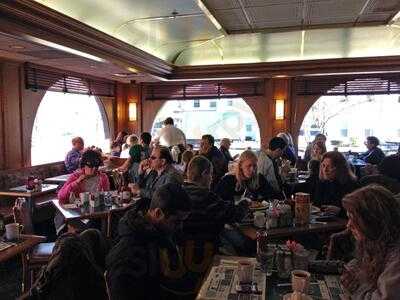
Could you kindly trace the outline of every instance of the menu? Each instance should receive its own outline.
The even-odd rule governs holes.
[[[340,282],[340,276],[332,275],[312,274],[310,288],[308,294],[312,299],[319,300],[341,300],[348,299]],[[282,285],[278,284],[276,292],[280,295],[291,293],[292,291],[291,285]]]
[[[212,267],[212,268],[197,297],[197,300],[211,300],[215,299],[242,300],[261,300],[265,299],[266,281],[265,274],[256,268],[256,259],[247,259],[254,263],[252,284],[245,286],[239,284],[237,274],[238,268],[238,264],[237,260],[221,260],[220,265]]]

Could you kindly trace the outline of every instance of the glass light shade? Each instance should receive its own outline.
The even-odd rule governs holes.
[[[129,121],[136,121],[137,119],[137,104],[133,102],[130,102],[128,108]]]
[[[278,120],[283,120],[284,118],[284,100],[282,99],[276,99],[275,108],[275,119]]]

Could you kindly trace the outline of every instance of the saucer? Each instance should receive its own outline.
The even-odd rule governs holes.
[[[301,300],[312,300],[312,297],[308,295],[304,294],[301,295]],[[284,295],[282,299],[285,300],[290,300],[291,298],[292,293],[288,293]]]

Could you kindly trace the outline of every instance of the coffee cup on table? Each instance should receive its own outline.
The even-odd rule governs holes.
[[[251,262],[244,260],[242,260],[238,262],[238,275],[239,283],[248,283],[252,282],[253,265]]]
[[[303,293],[307,294],[309,288],[311,275],[309,272],[302,270],[293,270],[291,273],[292,286],[293,292],[296,292]]]
[[[9,240],[18,240],[20,237],[20,233],[21,233],[23,229],[23,225],[21,225],[17,223],[10,223],[5,226],[6,232],[6,239]]]

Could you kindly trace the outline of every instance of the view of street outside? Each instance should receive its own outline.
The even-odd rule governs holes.
[[[336,146],[340,152],[364,152],[366,149],[364,142],[367,136],[375,136],[379,138],[382,150],[389,154],[396,152],[400,141],[400,95],[360,95],[355,96],[323,96],[314,104],[306,115],[301,128],[298,142],[299,156],[302,156],[308,143],[312,141],[317,133],[324,133],[327,137],[327,150],[333,150]]]
[[[255,116],[251,109],[242,98],[236,98],[234,99],[195,100],[170,101],[166,102],[155,118],[152,129],[153,137],[162,127],[163,122],[167,117],[171,117],[175,120],[175,125],[184,132],[188,143],[194,144],[196,150],[199,146],[199,143],[202,135],[207,134],[213,135],[216,140],[216,146],[219,147],[219,140],[223,138],[228,138],[232,140],[231,151],[232,155],[240,153],[249,147],[254,150],[260,149],[260,131]]]
[[[311,107],[302,124],[298,141],[299,155],[302,156],[307,144],[313,140],[316,134],[323,133],[327,135],[327,150],[333,150],[336,146],[340,152],[352,151],[357,152],[365,151],[364,141],[367,136],[374,135],[380,139],[382,149],[388,154],[396,152],[400,141],[400,95],[370,95],[366,96],[323,96]],[[94,97],[83,95],[66,94],[55,92],[47,92],[40,105],[33,125],[31,155],[32,165],[40,164],[63,160],[66,154],[71,148],[71,139],[76,136],[83,136],[86,146],[93,145],[102,148],[106,153],[109,149],[109,139],[105,139],[105,129],[100,108]],[[232,154],[240,153],[247,148],[258,150],[260,146],[260,131],[253,112],[242,98],[231,99],[168,101],[157,114],[152,127],[152,135],[156,134],[162,126],[162,122],[168,117],[172,117],[175,121],[176,126],[185,132],[188,143],[192,143],[197,149],[202,135],[211,133],[215,138],[217,147],[221,138],[228,138],[232,140],[231,150]]]
[[[73,137],[80,136],[85,140],[85,146],[94,145],[101,148],[107,152],[109,149],[110,140],[105,138],[105,131],[102,117],[99,106],[93,96],[70,94],[66,94],[48,91],[44,96],[39,107],[35,118],[32,135],[31,156],[32,165],[36,165],[41,164],[64,160],[66,154],[71,148],[71,141]]]

